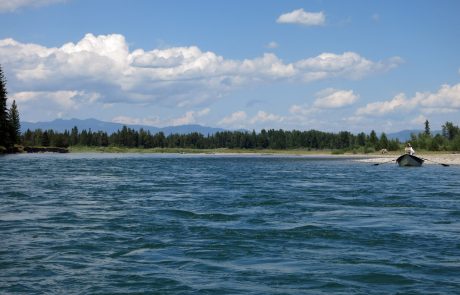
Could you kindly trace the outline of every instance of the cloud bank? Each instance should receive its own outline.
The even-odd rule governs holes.
[[[37,92],[82,91],[86,93],[99,93],[98,101],[106,104],[119,102],[143,104],[159,103],[163,105],[186,107],[204,105],[221,98],[229,92],[245,85],[257,83],[270,83],[278,81],[293,81],[304,83],[333,78],[360,79],[373,74],[387,71],[401,64],[402,58],[392,57],[383,61],[372,61],[354,52],[334,53],[325,53],[293,62],[287,63],[271,53],[266,53],[259,57],[252,59],[237,60],[227,59],[211,51],[203,51],[195,46],[148,50],[140,49],[130,50],[124,36],[117,34],[96,36],[88,33],[77,43],[67,43],[59,47],[47,47],[37,44],[22,43],[10,38],[0,40],[0,59],[9,79],[10,92]]]

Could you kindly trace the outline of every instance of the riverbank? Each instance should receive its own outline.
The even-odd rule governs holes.
[[[434,152],[425,152],[421,153],[417,153],[417,156],[426,159],[424,164],[432,164],[436,165],[441,164],[456,165],[460,165],[460,153]],[[383,163],[391,161],[392,159],[395,160],[401,154],[390,154],[386,155],[374,155],[366,158],[360,159],[356,159],[356,161],[368,163]]]
[[[189,154],[217,155],[228,156],[236,155],[275,156],[292,156],[307,157],[309,156],[335,158],[344,158],[367,163],[380,163],[387,162],[398,157],[402,152],[391,152],[384,154],[378,152],[370,153],[345,152],[334,150],[315,150],[297,149],[293,150],[255,149],[203,149],[169,148],[154,148],[150,149],[138,148],[110,147],[91,147],[75,146],[69,148],[69,153],[141,153],[145,154],[152,153]],[[460,165],[460,153],[446,152],[440,152],[422,151],[417,155],[432,161],[425,161],[425,164],[437,164],[433,162],[443,163],[451,165]]]
[[[288,150],[266,149],[230,149],[226,148],[210,149],[171,148],[152,148],[148,149],[142,148],[108,147],[96,147],[74,146],[69,148],[69,153],[142,153],[147,154],[151,153],[186,154],[204,154],[211,155],[215,154],[220,155],[275,155],[298,156],[326,156],[349,157],[355,157],[360,158],[370,156],[373,154],[356,153],[333,150],[318,150],[296,149]]]

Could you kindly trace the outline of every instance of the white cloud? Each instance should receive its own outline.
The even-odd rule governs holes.
[[[206,115],[210,112],[210,108],[205,108],[205,109],[197,111],[187,111],[184,116],[170,120],[169,120],[168,124],[174,126],[191,124],[196,123],[197,118],[202,117]]]
[[[458,111],[458,109],[450,108],[444,108],[431,107],[427,108],[421,108],[422,113],[427,114],[425,115],[438,114],[445,114],[454,113]]]
[[[242,111],[237,111],[228,116],[223,118],[223,119],[218,122],[218,125],[229,126],[243,126],[246,119],[247,119],[247,115],[246,112]]]
[[[273,41],[269,42],[266,46],[266,48],[273,49],[278,48],[279,46],[279,44],[277,42]]]
[[[198,118],[205,116],[210,112],[210,108],[206,108],[201,110],[195,111],[188,111],[182,116],[177,118],[167,119],[162,120],[158,116],[145,118],[137,118],[126,116],[117,116],[112,118],[112,122],[130,125],[138,125],[161,126],[174,126],[191,124],[196,123]]]
[[[427,113],[432,112],[440,111],[445,113],[445,110],[450,108],[456,110],[460,109],[460,83],[452,86],[445,84],[435,93],[426,92],[422,93],[418,91],[413,98],[408,99],[403,93],[398,94],[392,99],[388,101],[381,101],[368,104],[364,107],[359,108],[356,113],[358,115],[382,115],[398,111],[411,110],[417,107],[421,107],[427,111]]]
[[[331,88],[329,88],[317,93],[317,98],[314,103],[314,106],[320,108],[340,108],[346,106],[352,105],[359,97],[359,95],[354,94],[353,90],[338,90]]]
[[[190,124],[195,123],[195,119],[194,112],[192,111],[188,111],[184,116],[177,118],[171,120],[171,125],[174,126]]]
[[[29,91],[13,93],[11,97],[12,99],[17,101],[18,104],[25,104],[29,102],[34,102],[39,101],[43,104],[47,101],[52,103],[64,110],[76,109],[82,104],[91,104],[97,101],[101,96],[100,94],[96,93],[87,93],[83,91],[77,91],[57,91],[53,92],[47,91],[39,91],[37,92]]]
[[[67,0],[0,0],[0,13],[3,12],[11,12],[23,7],[31,7],[29,6],[36,7],[43,6],[61,2],[65,2]]]
[[[292,114],[297,115],[308,116],[317,111],[317,109],[315,108],[310,107],[308,104],[300,105],[294,104],[289,108],[289,112]]]
[[[421,115],[418,116],[412,120],[411,121],[412,124],[415,125],[422,126],[425,122],[428,119],[425,116]]]
[[[200,117],[204,116],[208,114],[209,114],[209,113],[211,109],[210,108],[207,108],[203,109],[199,111],[197,111],[197,116]]]
[[[72,90],[62,90],[58,91],[24,91],[12,93],[9,97],[11,101],[16,99],[22,118],[27,118],[27,121],[36,120],[36,118],[40,118],[40,120],[47,120],[51,118],[70,116],[76,112],[81,111],[86,107],[89,108],[100,106],[99,102],[102,96],[96,92],[91,92]]]
[[[298,9],[291,12],[280,15],[277,20],[277,23],[298,24],[308,26],[317,26],[325,24],[326,17],[323,12],[307,12],[302,9]]]
[[[371,61],[353,52],[346,52],[342,54],[327,53],[290,63],[285,63],[274,54],[268,53],[255,59],[230,60],[209,51],[203,52],[196,46],[161,49],[146,51],[142,49],[130,50],[124,36],[116,34],[95,36],[88,34],[77,43],[67,43],[60,47],[46,47],[36,44],[21,43],[11,39],[0,40],[0,58],[9,78],[9,88],[16,92],[29,91],[61,91],[67,89],[74,89],[88,93],[97,92],[105,94],[100,99],[102,103],[109,104],[120,102],[149,104],[158,103],[164,105],[187,107],[206,104],[222,97],[228,92],[244,85],[256,83],[270,83],[281,80],[310,82],[316,80],[340,77],[357,79],[393,68],[401,63],[401,59],[396,57],[385,61]]]
[[[393,112],[397,110],[411,108],[415,106],[414,103],[407,99],[405,95],[401,93],[397,95],[389,101],[378,102],[370,103],[365,106],[358,109],[356,113],[358,115],[383,115],[387,113]]]
[[[267,113],[264,111],[258,111],[258,112],[250,121],[251,124],[254,124],[262,122],[262,123],[269,122],[282,122],[284,118],[278,115]]]
[[[414,100],[419,101],[423,107],[438,107],[436,108],[443,107],[453,108],[460,109],[460,83],[452,86],[446,84],[442,85],[438,92],[434,93],[416,93]]]
[[[360,79],[367,75],[374,73],[386,71],[398,66],[404,61],[398,57],[394,57],[382,62],[373,62],[353,52],[346,52],[340,55],[332,53],[323,53],[315,57],[302,60],[295,63],[295,68],[298,69],[304,80],[308,82],[318,80],[335,77],[345,77],[353,79]]]

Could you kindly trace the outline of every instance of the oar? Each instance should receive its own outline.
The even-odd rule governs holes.
[[[375,166],[382,164],[391,163],[389,162],[394,162],[395,161],[393,158],[393,160],[381,163],[376,163],[372,164]]]
[[[434,161],[424,158],[420,158],[426,161],[429,161],[434,163],[439,164],[446,167],[451,166],[448,164],[441,163]]]

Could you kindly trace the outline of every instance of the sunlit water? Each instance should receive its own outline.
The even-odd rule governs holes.
[[[420,168],[400,168],[392,164],[377,166],[345,160],[266,156],[261,157],[107,154],[35,154],[0,156],[0,294],[108,294],[112,293],[189,294],[257,294],[352,293],[371,294],[394,293],[458,293],[460,289],[460,167],[425,166]]]

